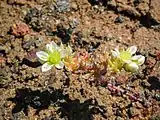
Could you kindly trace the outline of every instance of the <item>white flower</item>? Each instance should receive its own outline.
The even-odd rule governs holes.
[[[125,65],[126,70],[131,72],[135,72],[138,71],[140,65],[142,65],[145,61],[145,57],[141,55],[136,55],[131,58],[132,60],[132,62],[128,64]]]
[[[142,65],[145,61],[145,57],[141,55],[136,55],[132,57],[131,60],[137,63],[137,65]]]
[[[128,64],[125,64],[125,70],[127,71],[134,72],[138,71],[139,67],[135,62],[132,62]]]
[[[126,51],[130,53],[131,53],[131,55],[135,54],[137,50],[137,47],[136,46],[133,46],[129,47]]]
[[[113,56],[113,57],[118,58],[124,62],[126,63],[130,63],[131,61],[132,55],[136,53],[137,49],[137,47],[135,46],[133,46],[129,47],[126,51],[124,50],[119,51],[118,47],[117,49],[116,47],[114,51],[112,49],[111,52]]]
[[[137,49],[137,48],[136,46],[132,46],[130,47],[126,50],[121,50],[120,52],[118,48],[115,48],[114,52],[112,49],[111,51],[113,58],[118,59],[122,62],[119,64],[124,64],[125,69],[128,71],[134,72],[138,70],[140,65],[142,65],[144,63],[145,59],[145,57],[141,55],[133,55],[136,53]]]
[[[39,59],[42,64],[43,62],[42,68],[42,72],[45,72],[49,70],[54,66],[59,69],[62,69],[64,67],[63,58],[64,58],[68,55],[72,53],[72,49],[69,47],[64,48],[64,47],[61,43],[61,46],[59,46],[54,42],[52,40],[52,42],[46,45],[46,51],[42,51],[36,52],[36,54]]]

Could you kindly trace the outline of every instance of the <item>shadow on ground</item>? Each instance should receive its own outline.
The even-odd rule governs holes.
[[[150,78],[149,76],[148,82],[151,84],[150,89],[156,90],[160,90],[160,79],[158,77],[152,76]]]
[[[96,100],[90,99],[87,100],[82,103],[81,104],[79,100],[73,100],[69,99],[68,95],[63,95],[62,90],[56,90],[52,88],[51,88],[48,90],[42,91],[42,92],[38,90],[34,91],[30,90],[32,89],[28,89],[24,88],[26,89],[17,89],[16,92],[16,96],[13,98],[9,98],[8,100],[13,102],[16,104],[12,110],[12,114],[14,114],[22,111],[26,114],[24,115],[28,115],[28,110],[29,106],[34,108],[35,110],[36,108],[36,114],[38,114],[41,110],[46,109],[52,104],[54,108],[54,105],[59,107],[57,113],[60,113],[60,117],[63,118],[67,118],[70,120],[88,120],[93,119],[93,115],[96,114],[100,114],[104,117],[107,117],[103,114],[106,112],[103,106],[99,106]]]

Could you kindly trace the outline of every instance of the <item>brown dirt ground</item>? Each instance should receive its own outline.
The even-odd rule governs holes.
[[[85,120],[149,120],[160,120],[160,63],[156,58],[156,54],[160,49],[160,4],[159,0],[1,0],[0,3],[0,120]],[[40,67],[41,66],[36,58],[34,53],[39,50],[43,50],[45,44],[52,40],[58,42],[69,43],[72,47],[74,51],[81,50],[85,50],[94,56],[94,61],[99,62],[99,56],[108,51],[108,52],[118,46],[125,48],[132,45],[136,45],[138,48],[138,53],[142,54],[147,58],[139,73],[132,75],[125,72],[114,74],[108,72],[103,76],[107,82],[112,82],[120,87],[129,91],[132,93],[137,93],[143,101],[134,101],[124,94],[114,93],[107,88],[97,84],[97,79],[89,72],[81,71],[77,73],[72,73],[65,70],[58,70],[54,68],[48,72],[44,73],[41,72]]]

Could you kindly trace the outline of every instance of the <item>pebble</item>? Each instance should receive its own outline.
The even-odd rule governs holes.
[[[115,120],[124,120],[124,118],[120,117],[119,115],[118,118],[117,116]]]
[[[155,94],[155,96],[156,100],[160,101],[160,94]]]
[[[11,106],[12,102],[10,101],[6,101],[4,105],[4,106],[8,108],[9,107]]]
[[[69,0],[56,0],[57,10],[59,12],[63,12],[71,10],[70,9],[70,5],[69,7],[70,3],[69,5]]]
[[[34,47],[38,47],[42,45],[44,41],[44,38],[41,36],[36,36],[26,35],[25,37],[24,35],[23,44],[23,48],[27,50],[30,50],[34,48]]]
[[[76,10],[78,10],[78,6],[77,6],[76,2],[72,2],[71,5],[71,9]]]
[[[5,50],[5,47],[1,45],[0,46],[0,51]]]
[[[142,86],[146,88],[150,87],[150,85],[147,80],[143,80],[141,83]]]
[[[124,21],[124,17],[120,15],[115,19],[115,21],[113,22],[118,23],[123,23]]]
[[[122,116],[122,114],[121,110],[117,109],[116,111],[116,115],[119,116],[123,117]]]
[[[26,0],[7,0],[7,3],[11,5],[14,4],[23,5],[27,3]]]
[[[130,107],[128,111],[128,115],[131,117],[133,117],[137,115],[138,115],[139,111],[134,107]]]
[[[36,47],[37,47],[41,46],[44,41],[44,38],[40,36],[40,38],[39,36],[35,42]]]
[[[159,32],[160,28],[160,24],[156,25],[152,25],[151,28],[155,30],[158,30]]]
[[[144,92],[145,96],[145,97],[149,98],[149,96],[152,96],[152,93],[147,89],[146,88]]]
[[[141,108],[143,108],[142,104],[138,102],[134,102],[133,101],[132,106],[140,109]]]
[[[11,30],[12,34],[18,37],[21,37],[26,35],[30,33],[30,30],[28,25],[24,23],[16,23],[15,25],[14,23],[12,27],[11,25]]]
[[[24,42],[23,47],[25,49],[30,49],[31,47],[34,43],[34,41],[33,40],[29,40],[31,41]],[[24,39],[24,41],[25,41],[25,40]]]
[[[119,103],[119,105],[120,109],[124,109],[125,108],[125,104],[123,103]]]
[[[112,116],[113,114],[112,107],[107,107],[107,114],[108,116]]]

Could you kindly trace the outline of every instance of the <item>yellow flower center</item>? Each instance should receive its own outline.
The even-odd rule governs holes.
[[[124,61],[130,60],[132,56],[129,52],[125,51],[121,51],[120,54],[120,58]]]
[[[48,63],[49,62],[52,64],[58,64],[60,62],[61,58],[61,56],[59,52],[57,51],[52,52],[54,53],[49,53]]]

